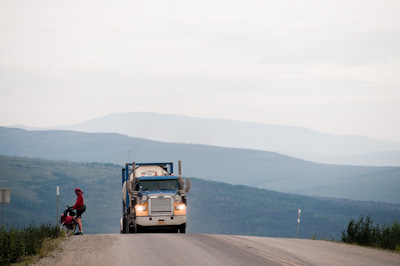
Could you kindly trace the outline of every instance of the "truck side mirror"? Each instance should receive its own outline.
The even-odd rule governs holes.
[[[188,177],[186,180],[186,188],[185,190],[188,194],[191,187],[191,181]]]

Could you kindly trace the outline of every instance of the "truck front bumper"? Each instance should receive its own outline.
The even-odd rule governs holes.
[[[172,226],[176,225],[177,226],[186,223],[186,216],[155,216],[151,217],[147,216],[143,216],[139,217],[136,217],[136,224],[142,226],[148,227],[159,226]]]

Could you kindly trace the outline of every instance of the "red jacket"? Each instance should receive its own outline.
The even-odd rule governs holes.
[[[75,209],[79,210],[81,209],[80,207],[84,205],[84,200],[82,194],[79,194],[77,198],[77,200],[75,204],[72,208]]]

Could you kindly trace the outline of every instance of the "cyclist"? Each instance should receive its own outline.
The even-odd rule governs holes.
[[[79,228],[79,232],[75,233],[75,235],[82,235],[83,233],[82,226],[81,217],[83,213],[86,209],[86,207],[84,204],[84,199],[82,194],[84,193],[78,186],[75,190],[76,196],[77,194],[77,199],[75,205],[71,208],[74,209],[77,211],[77,217],[76,221],[78,224]]]

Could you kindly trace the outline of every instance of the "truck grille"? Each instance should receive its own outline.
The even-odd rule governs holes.
[[[173,207],[173,202],[172,197],[150,197],[149,202],[149,215],[157,216],[164,215],[172,215]]]

